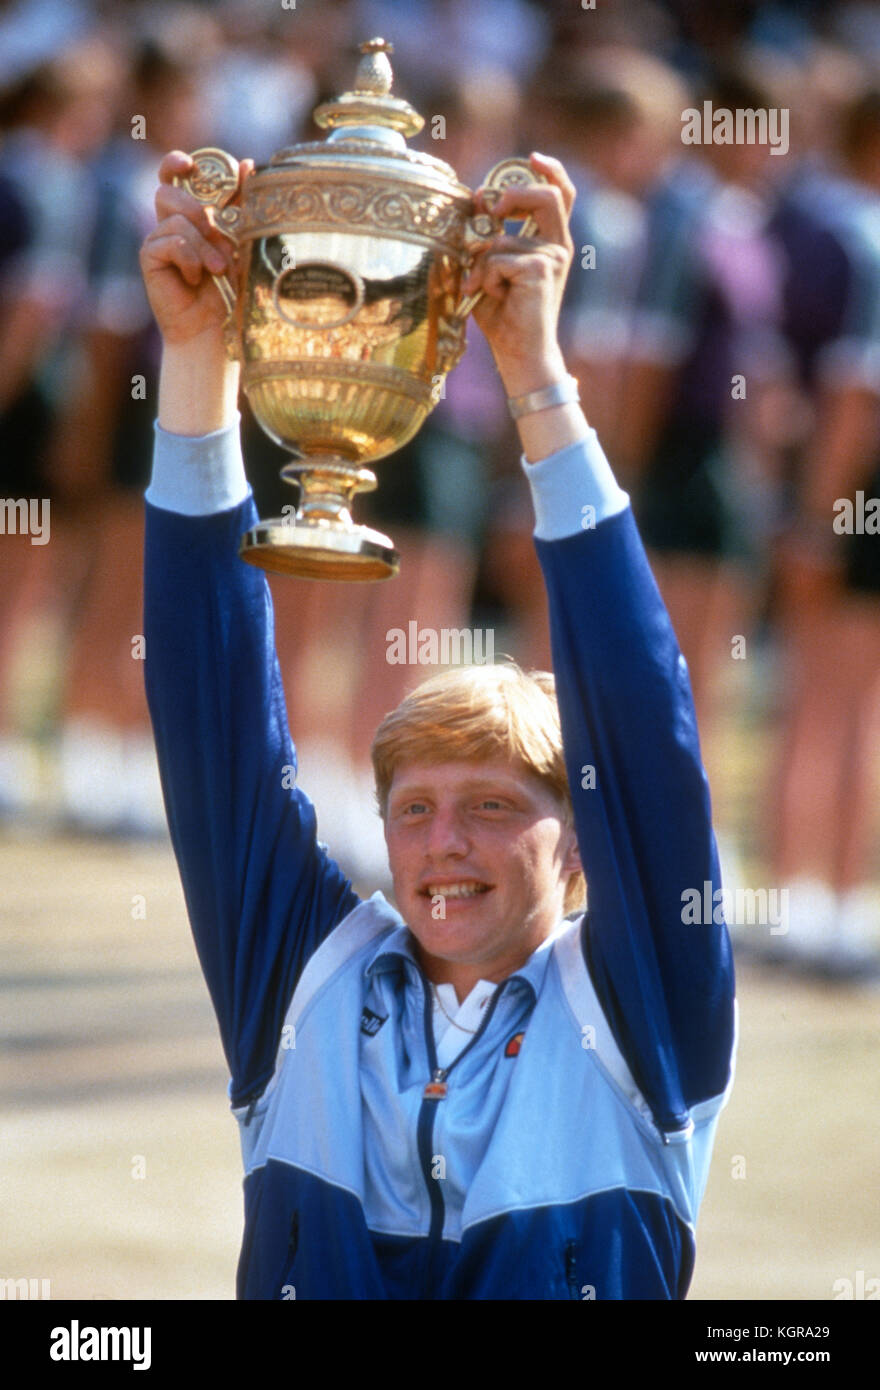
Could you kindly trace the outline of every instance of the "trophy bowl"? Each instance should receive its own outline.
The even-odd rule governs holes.
[[[363,43],[354,89],[316,108],[314,120],[330,132],[325,140],[287,146],[245,180],[239,204],[230,203],[238,189],[238,163],[221,149],[195,150],[193,171],[181,183],[202,202],[215,208],[216,223],[238,246],[239,294],[224,277],[214,277],[227,306],[226,350],[241,365],[241,383],[260,426],[293,456],[280,475],[301,488],[295,515],[261,522],[241,538],[241,558],[266,570],[309,578],[368,581],[396,574],[400,560],[389,537],[352,521],[351,504],[356,493],[376,488],[376,476],[366,465],[390,455],[413,437],[441,396],[445,377],[464,353],[467,316],[477,299],[463,301],[460,290],[476,245],[491,238],[501,227],[489,213],[477,214],[472,193],[443,160],[408,149],[405,138],[421,130],[424,120],[408,103],[391,95],[390,45],[380,38]],[[507,186],[539,181],[525,160],[508,159],[491,169],[483,185],[497,198]]]

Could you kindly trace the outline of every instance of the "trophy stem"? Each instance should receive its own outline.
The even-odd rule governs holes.
[[[259,523],[242,537],[239,553],[244,560],[268,571],[308,578],[350,581],[390,578],[399,570],[399,557],[390,538],[367,527],[355,525],[351,515],[351,504],[356,493],[374,490],[378,484],[374,473],[336,456],[316,457],[288,462],[280,472],[285,481],[298,484],[301,492],[297,514]]]
[[[375,490],[377,486],[376,475],[371,470],[352,466],[337,458],[329,457],[290,462],[281,469],[281,476],[285,481],[298,484],[301,489],[300,503],[295,518],[297,524],[324,521],[347,528],[352,527],[351,507],[355,494]]]

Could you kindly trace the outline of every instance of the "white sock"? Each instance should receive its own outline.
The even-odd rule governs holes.
[[[2,734],[0,738],[0,809],[13,814],[21,813],[33,809],[39,797],[40,770],[38,753],[30,741],[16,734]]]
[[[783,953],[808,959],[818,956],[828,948],[833,936],[836,913],[836,897],[829,885],[820,879],[803,876],[795,879],[785,885],[788,893],[788,931],[773,938]]]
[[[81,828],[99,833],[114,830],[122,823],[125,810],[125,765],[123,739],[119,730],[99,720],[85,717],[69,720],[63,728],[59,745],[56,783],[59,808]]]

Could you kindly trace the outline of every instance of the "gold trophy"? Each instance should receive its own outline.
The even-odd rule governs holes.
[[[478,297],[462,300],[460,286],[470,266],[473,246],[494,236],[501,226],[490,214],[476,215],[473,195],[444,161],[407,148],[406,139],[422,130],[424,119],[406,102],[392,95],[391,45],[379,38],[363,43],[354,89],[316,108],[314,121],[331,132],[324,140],[285,147],[246,181],[239,206],[226,206],[238,188],[238,162],[220,149],[194,151],[194,170],[181,184],[202,202],[215,208],[216,224],[238,245],[241,292],[236,296],[226,277],[214,277],[228,309],[226,349],[241,364],[242,384],[257,420],[270,437],[295,456],[280,472],[302,490],[295,517],[262,521],[241,538],[240,556],[265,570],[311,578],[358,581],[386,578],[398,572],[399,558],[389,537],[351,521],[353,495],[376,488],[376,475],[364,465],[389,455],[413,437],[441,396],[445,376],[465,352],[465,322]],[[497,199],[507,186],[539,182],[525,160],[509,159],[493,167],[484,182]],[[534,231],[529,218],[520,234]]]

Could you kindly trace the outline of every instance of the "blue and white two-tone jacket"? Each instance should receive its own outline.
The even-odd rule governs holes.
[[[588,884],[589,913],[560,927],[494,994],[477,1033],[448,1069],[437,1068],[429,988],[405,924],[380,893],[362,902],[317,837],[313,804],[283,771],[295,764],[274,645],[270,596],[263,574],[236,559],[238,539],[256,517],[240,465],[236,427],[195,441],[161,433],[147,509],[146,675],[169,821],[196,943],[221,1028],[245,1165],[245,1225],[237,1287],[240,1298],[565,1299],[682,1298],[692,1276],[695,1228],[717,1121],[731,1082],[735,1024],[730,942],[724,925],[682,923],[682,894],[721,886],[687,670],[652,577],[626,498],[615,484],[594,436],[529,469],[538,520],[536,544],[548,592],[555,672],[578,839]],[[598,523],[583,529],[594,504]]]

